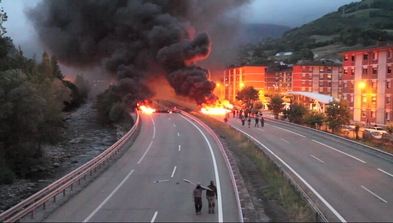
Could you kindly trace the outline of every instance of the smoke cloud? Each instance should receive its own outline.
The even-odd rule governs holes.
[[[149,89],[149,83],[164,76],[177,95],[193,98],[198,105],[214,103],[217,98],[212,92],[217,85],[209,80],[210,74],[209,70],[197,66],[197,62],[208,58],[212,49],[212,40],[206,31],[216,30],[212,33],[219,33],[217,26],[218,22],[222,23],[225,15],[230,12],[249,2],[248,0],[217,0],[213,1],[201,0],[87,0],[81,1],[59,0],[44,0],[26,13],[33,23],[42,44],[66,66],[86,69],[101,66],[109,73],[117,77],[117,85],[112,89],[124,98],[148,99],[154,96],[154,89]],[[236,26],[233,17],[231,23]]]

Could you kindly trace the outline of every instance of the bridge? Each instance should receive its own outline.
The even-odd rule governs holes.
[[[293,95],[294,97],[294,102],[298,102],[302,104],[309,105],[310,109],[316,111],[321,112],[325,112],[326,107],[326,103],[327,104],[334,100],[339,100],[338,98],[334,98],[334,97],[322,94],[311,92],[295,91],[291,91],[293,92],[287,92],[288,95]]]

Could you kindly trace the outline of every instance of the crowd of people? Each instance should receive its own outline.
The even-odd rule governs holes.
[[[254,126],[257,127],[264,127],[264,121],[265,121],[262,113],[260,112],[256,112],[254,113],[250,111],[252,110],[246,109],[247,110],[239,109],[241,110],[233,109],[232,112],[233,118],[239,118],[241,121],[243,126],[245,125],[246,121],[249,128],[251,127],[251,123],[253,118],[255,123]],[[225,116],[224,121],[226,123],[228,122],[229,118],[229,114],[228,112]]]

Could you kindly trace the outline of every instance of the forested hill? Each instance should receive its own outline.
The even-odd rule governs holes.
[[[247,23],[249,24],[243,24],[239,31],[238,30],[238,34],[236,37],[234,42],[239,45],[250,43],[254,43],[254,44],[267,39],[268,38],[276,38],[280,37],[287,31],[291,29],[290,27],[278,25],[270,24],[258,23],[260,24],[253,24]]]
[[[327,14],[318,19],[299,27],[290,30],[284,33],[281,38],[271,39],[264,42],[262,49],[266,53],[270,55],[283,51],[298,51],[306,49],[317,51],[323,47],[334,46],[338,51],[340,47],[362,46],[374,45],[378,39],[383,39],[389,41],[393,41],[393,0],[363,0],[344,5],[340,7],[335,11]]]

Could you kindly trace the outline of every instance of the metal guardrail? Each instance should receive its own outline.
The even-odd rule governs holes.
[[[182,111],[181,114],[191,119],[200,125],[206,130],[207,130],[212,137],[213,137],[217,144],[223,156],[230,174],[232,185],[235,191],[235,196],[237,204],[239,216],[239,222],[243,223],[244,221],[242,209],[240,200],[239,193],[237,185],[234,174],[233,175],[233,170],[227,155],[223,146],[221,142],[215,133],[211,128],[201,121],[192,115],[187,113],[187,112]]]
[[[48,200],[52,199],[56,200],[56,195],[62,192],[64,196],[67,188],[71,186],[71,191],[73,188],[73,184],[77,181],[84,177],[88,174],[92,175],[93,171],[96,171],[96,168],[103,164],[110,159],[116,155],[129,140],[132,137],[140,123],[140,117],[138,112],[136,111],[137,116],[134,125],[129,132],[128,132],[119,140],[110,147],[93,159],[54,182],[43,189],[4,212],[0,214],[0,222],[14,222],[18,221],[22,218],[30,213],[33,217],[34,210],[43,205],[45,210],[45,205]]]

